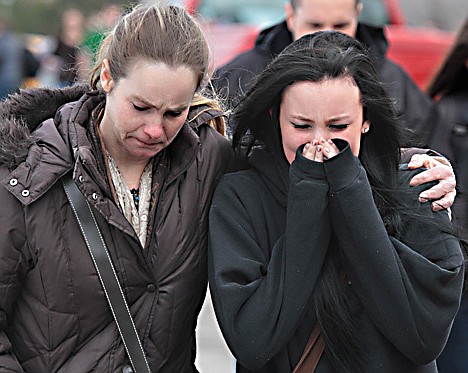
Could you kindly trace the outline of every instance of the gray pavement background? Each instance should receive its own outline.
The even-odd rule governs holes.
[[[222,336],[214,314],[209,289],[206,298],[198,319],[197,334],[197,351],[196,366],[201,373],[231,373],[235,372],[235,361],[226,344]]]

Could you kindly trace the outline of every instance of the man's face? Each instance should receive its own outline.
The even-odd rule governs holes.
[[[356,4],[356,0],[298,0],[295,10],[288,1],[286,5],[286,17],[288,28],[293,35],[293,39],[296,40],[305,35],[313,33],[318,31],[331,30],[339,31],[352,37],[356,37],[358,18],[362,8],[362,3]]]

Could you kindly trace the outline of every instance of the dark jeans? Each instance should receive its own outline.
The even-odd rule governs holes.
[[[437,363],[440,373],[466,373],[468,370],[468,294],[465,294],[461,305],[452,327],[451,333],[446,346],[444,350],[437,360]]]

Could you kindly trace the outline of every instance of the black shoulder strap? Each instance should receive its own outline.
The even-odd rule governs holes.
[[[86,199],[76,185],[72,177],[72,173],[69,173],[62,178],[62,182],[68,199],[77,220],[95,266],[108,302],[113,315],[126,350],[133,368],[136,373],[151,372],[147,360],[121,287],[116,273],[106,246],[91,209]]]

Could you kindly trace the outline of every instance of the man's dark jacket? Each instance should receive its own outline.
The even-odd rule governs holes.
[[[370,52],[375,61],[375,66],[382,81],[385,85],[388,93],[395,103],[398,116],[404,121],[402,125],[412,131],[411,140],[418,139],[415,145],[426,146],[436,116],[432,100],[420,90],[403,69],[398,65],[386,58],[386,53],[388,44],[382,28],[359,23],[356,38],[370,48]],[[277,56],[283,49],[293,41],[292,35],[288,29],[285,21],[284,21],[262,31],[257,38],[254,48],[236,57],[216,71],[213,81],[213,85],[222,98],[227,99],[228,104],[234,107],[238,102],[242,94],[246,93],[255,80],[256,76],[260,74],[273,58]]]

